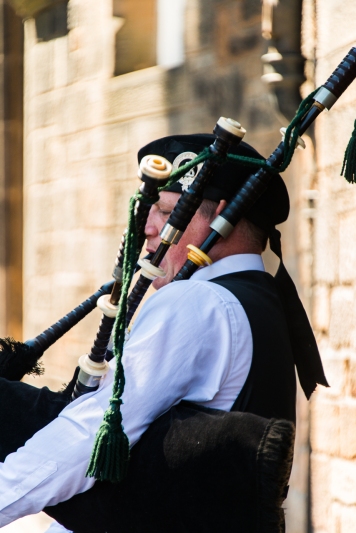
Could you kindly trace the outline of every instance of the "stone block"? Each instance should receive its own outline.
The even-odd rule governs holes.
[[[93,24],[85,28],[85,47],[80,66],[80,80],[91,80],[94,78],[99,78],[109,74],[106,67],[106,53],[112,52],[112,47],[110,51],[108,44],[114,45],[107,38],[106,40],[104,31],[97,32],[98,27],[97,24]],[[112,33],[110,26],[106,28],[108,32]]]
[[[166,110],[165,71],[159,67],[152,67],[150,68],[130,73],[110,79],[104,88],[104,103],[105,101],[104,116],[106,120],[113,120],[122,121],[143,115],[145,116],[159,113],[163,114]]]
[[[87,115],[90,108],[87,99],[87,92],[85,88],[76,89],[72,86],[66,88],[65,92],[62,93],[62,97],[59,101],[58,106],[58,113],[56,119],[57,126],[60,134],[67,134],[79,131],[84,129],[88,126]]]
[[[97,127],[94,131],[90,130],[87,130],[76,132],[67,136],[66,137],[66,150],[68,157],[69,164],[70,163],[78,161],[87,160],[96,155],[93,152],[93,148],[95,151],[95,140],[97,136],[96,134],[98,130]]]
[[[349,5],[341,0],[335,0],[327,2],[319,0],[316,4],[317,24],[317,33],[318,37],[317,44],[317,58],[323,57],[333,52],[338,50],[342,47],[351,48],[356,39],[356,30],[352,22],[356,16],[356,7],[353,3]],[[330,38],[333,35],[338,35],[337,40]]]
[[[323,453],[333,455],[338,455],[340,452],[340,409],[338,403],[334,400],[330,399],[320,398],[318,396],[311,402],[311,409],[310,413],[311,417],[310,434],[311,445],[313,452]]]
[[[43,157],[45,166],[44,171],[43,181],[57,181],[61,182],[71,176],[70,175],[71,169],[68,160],[66,140],[64,137],[56,135],[49,135],[45,142]]]
[[[45,180],[47,167],[46,162],[46,152],[45,148],[46,144],[46,138],[44,130],[38,130],[36,131],[32,131],[29,137],[28,145],[25,144],[25,164],[24,187],[26,187],[32,184],[43,182]]]
[[[329,348],[327,349],[322,349],[321,351],[324,369],[330,388],[326,388],[320,387],[320,391],[324,395],[335,397],[339,397],[348,392],[349,362],[350,352],[343,350],[339,350],[335,351]]]
[[[49,312],[50,308],[48,295],[51,293],[51,276],[40,276],[38,275],[31,278],[27,277],[27,290],[24,296],[24,339],[28,339],[37,335],[50,325],[53,322],[49,322]]]
[[[67,79],[68,85],[71,85],[81,81],[82,67],[85,56],[84,51],[82,48],[71,50],[71,46],[76,46],[72,44],[72,39],[68,42],[70,47],[69,50],[67,68]],[[71,33],[75,30],[71,30],[70,35]]]
[[[114,187],[112,189],[108,205],[109,214],[111,222],[111,226],[115,229],[119,227],[126,227],[128,219],[129,200],[139,184],[134,180],[116,182]]]
[[[106,183],[108,183],[110,188],[112,182],[122,181],[126,181],[128,179],[132,179],[135,184],[139,185],[138,177],[136,180],[137,172],[137,167],[135,173],[130,174],[128,171],[129,164],[128,159],[133,159],[137,166],[137,162],[134,158],[134,154],[128,154],[130,155],[108,157],[101,159],[98,163],[101,167],[101,174]],[[133,166],[132,162],[129,166]],[[132,190],[134,190],[134,186],[132,186]]]
[[[330,489],[330,470],[329,457],[326,455],[312,453],[311,458],[311,518],[313,531],[328,532],[330,523],[331,500]]]
[[[349,361],[349,386],[350,390],[349,391],[352,397],[356,399],[356,359],[355,354],[352,354]]]
[[[335,190],[336,210],[339,216],[340,220],[345,226],[347,232],[344,237],[344,239],[349,238],[349,242],[352,241],[352,228],[349,227],[349,221],[352,220],[352,215],[355,211],[356,207],[356,191],[354,191],[351,185],[345,181],[341,183],[343,186]],[[347,219],[348,225],[346,222],[345,217]]]
[[[98,157],[116,156],[121,154],[125,154],[131,150],[131,146],[129,144],[129,136],[128,132],[129,126],[128,124],[120,124],[114,123],[101,126],[90,130],[90,151],[91,157]]]
[[[112,207],[113,201],[111,188],[105,186],[104,188],[100,182],[94,185],[89,189],[82,185],[76,192],[76,203],[77,203],[79,226],[85,230],[89,231],[95,228],[99,228],[103,229],[111,227],[115,224],[115,220],[112,219]]]
[[[356,506],[354,505],[352,506],[342,506],[340,517],[341,529],[341,533],[354,533],[355,529],[356,519]]]
[[[165,114],[158,114],[153,117],[136,117],[128,123],[129,144],[129,148],[132,154],[135,165],[137,164],[137,159],[136,154],[139,149],[148,143],[154,140],[171,134],[170,126],[170,122],[168,118]],[[188,133],[184,130],[174,130],[174,133]],[[187,124],[184,125],[187,129]]]
[[[54,72],[55,68],[54,57],[54,42],[53,40],[46,42],[38,42],[32,47],[31,54],[31,67],[36,74],[36,75],[31,78],[32,83],[31,92],[34,94],[38,94],[48,92],[54,88]]]
[[[31,234],[33,235],[43,233],[47,233],[52,230],[53,224],[53,205],[50,188],[47,184],[36,184],[27,190],[28,198],[28,215],[31,216],[31,222],[28,231],[27,236],[29,239]]]
[[[345,204],[345,209],[342,203],[342,195],[346,193],[352,193],[352,187],[345,179],[340,176],[341,168],[341,164],[337,162],[331,165],[325,172],[326,174],[326,178],[328,182],[327,186],[330,193],[334,195],[334,207],[337,213],[342,213],[344,210],[347,211],[350,204],[350,201]],[[350,199],[352,203],[354,199]]]
[[[324,332],[328,331],[329,326],[330,322],[330,290],[328,286],[319,284],[313,287],[313,299],[312,320],[313,328],[319,331]]]
[[[55,124],[56,120],[56,109],[58,102],[52,90],[49,92],[37,95],[32,98],[29,108],[28,119],[28,126],[31,131],[41,128],[46,128]]]
[[[66,86],[68,81],[68,36],[60,38],[54,40],[54,48],[53,52],[54,58],[54,66],[53,81],[54,89],[62,88]]]
[[[347,505],[356,505],[356,466],[355,462],[337,458],[333,458],[330,462],[330,483],[329,488],[333,499]]]
[[[339,226],[339,281],[346,284],[356,281],[356,246],[350,246],[350,243],[356,243],[356,222],[355,211],[347,211],[344,215],[340,217]],[[348,194],[355,199],[356,197],[351,190]]]
[[[84,196],[83,191],[78,189],[74,184],[70,185],[67,180],[63,180],[61,184],[59,181],[53,184],[49,198],[52,205],[52,224],[51,229],[53,236],[57,232],[64,232],[78,229],[80,226],[80,212],[82,208],[83,196]]]
[[[342,458],[349,459],[356,459],[356,453],[356,400],[351,398],[345,398],[340,404],[340,452]],[[356,493],[356,478],[355,480],[355,495]],[[356,469],[356,464],[354,463],[355,467]]]
[[[316,207],[316,217],[314,220],[314,241],[315,245],[314,252],[314,277],[319,283],[334,284],[337,282],[338,270],[338,239],[339,235],[338,228],[338,221],[333,200],[328,190],[328,182],[325,175],[319,173],[318,182],[318,188],[320,193]]]
[[[354,319],[354,290],[350,287],[334,287],[331,292],[331,306],[330,327],[329,332],[331,345],[336,348],[344,346],[349,346],[351,342]]]
[[[329,532],[330,531],[333,533],[341,533],[341,515],[343,511],[343,506],[337,502],[333,502],[331,506],[331,515],[330,517],[331,519]]]

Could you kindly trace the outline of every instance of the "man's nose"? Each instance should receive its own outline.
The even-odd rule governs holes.
[[[145,228],[145,233],[146,237],[156,237],[159,233],[158,227],[157,226],[155,222],[154,210],[155,206],[152,206],[149,213],[146,223]]]

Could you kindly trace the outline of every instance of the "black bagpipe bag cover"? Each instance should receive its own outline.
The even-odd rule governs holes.
[[[156,420],[132,449],[128,475],[122,483],[97,482],[91,490],[52,507],[45,508],[45,512],[76,533],[215,533],[219,532],[264,533],[282,533],[284,529],[284,512],[281,506],[285,497],[293,458],[294,424],[284,420],[267,419],[248,413],[222,411],[200,407],[186,402],[182,402]]]

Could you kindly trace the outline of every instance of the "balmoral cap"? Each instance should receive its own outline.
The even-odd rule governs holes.
[[[139,163],[144,156],[151,154],[163,156],[172,163],[174,169],[179,167],[189,161],[214,142],[215,138],[214,134],[191,134],[189,135],[177,135],[165,137],[154,141],[141,148],[138,153]],[[244,216],[254,223],[269,232],[274,226],[283,222],[288,218],[289,210],[289,199],[287,189],[283,180],[280,175],[274,175],[266,191]],[[218,202],[222,199],[229,201],[250,175],[255,172],[252,168],[236,162],[228,161],[222,165],[218,165],[210,182],[204,191],[204,198]],[[236,154],[243,156],[264,159],[253,147],[242,141],[238,146],[230,146],[229,153]],[[200,169],[201,165],[193,169],[171,187],[170,191],[180,193],[187,188],[194,179]]]

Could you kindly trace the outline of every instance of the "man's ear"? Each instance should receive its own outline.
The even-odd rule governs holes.
[[[215,217],[219,215],[226,206],[227,205],[227,201],[222,199],[219,203],[216,209],[215,216]]]

